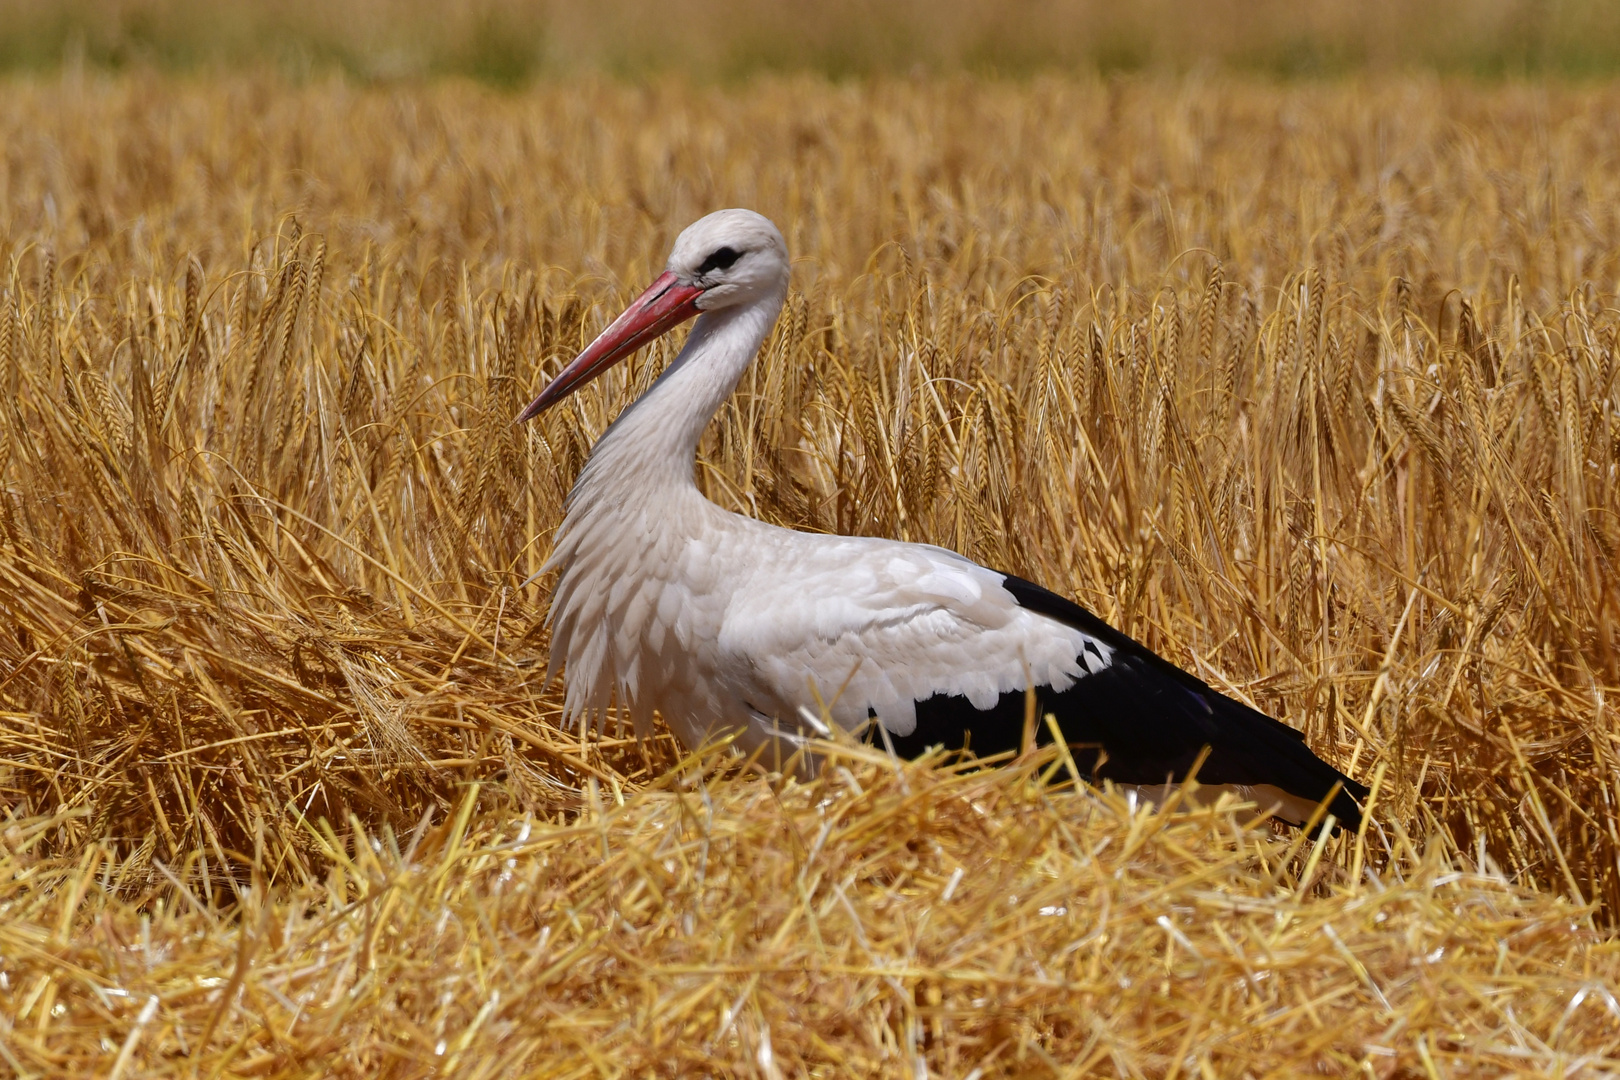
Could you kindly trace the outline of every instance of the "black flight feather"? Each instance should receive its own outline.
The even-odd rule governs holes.
[[[1106,644],[1114,651],[1110,664],[1099,669],[1100,655],[1091,649],[1077,658],[1090,671],[1062,693],[1037,686],[1037,716],[1053,715],[1081,770],[1099,779],[1149,786],[1185,778],[1206,745],[1211,751],[1198,772],[1198,781],[1211,785],[1272,785],[1295,797],[1317,802],[1327,797],[1336,782],[1341,789],[1328,808],[1345,828],[1357,829],[1368,789],[1315,756],[1300,732],[1212,689],[1203,681],[1173,665],[1074,602],[1015,576],[1006,575],[1003,585],[1021,606],[1074,628]],[[988,710],[975,709],[966,697],[939,694],[916,704],[917,726],[910,734],[890,737],[896,753],[912,757],[937,744],[953,750],[968,747],[981,757],[1019,748],[1023,733],[1026,695],[1022,690],[1006,693]],[[1045,723],[1037,725],[1037,742],[1051,742]]]

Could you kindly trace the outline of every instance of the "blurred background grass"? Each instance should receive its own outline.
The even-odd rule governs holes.
[[[1104,0],[844,0],[490,0],[445,4],[424,0],[0,0],[0,70],[51,70],[63,66],[204,71],[258,64],[293,75],[338,70],[362,79],[418,79],[452,74],[504,86],[585,70],[624,75],[672,73],[721,82],[761,72],[812,72],[836,77],[958,70],[1016,76],[1043,72],[1217,69],[1290,77],[1417,69],[1482,77],[1601,76],[1620,71],[1620,6],[1608,0],[1154,0],[1125,4]]]

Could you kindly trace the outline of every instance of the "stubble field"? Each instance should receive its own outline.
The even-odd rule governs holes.
[[[1620,721],[1620,589],[1620,89],[1403,80],[1281,86],[1233,80],[760,79],[728,90],[586,81],[504,95],[457,84],[367,89],[340,82],[138,76],[12,81],[0,96],[0,1056],[21,1076],[826,1075],[1600,1075],[1620,1068]],[[562,730],[559,687],[545,685],[547,577],[530,585],[592,439],[673,354],[666,341],[525,429],[510,418],[657,270],[681,226],[729,204],[776,219],[797,261],[783,322],[702,445],[699,481],[719,504],[791,527],[932,541],[1065,592],[1199,676],[1302,729],[1317,752],[1375,787],[1369,827],[1321,842],[1256,825],[1246,808],[1156,811],[1064,784],[1064,761],[1036,754],[997,772],[902,764],[847,746],[815,782],[791,781],[620,730]]]

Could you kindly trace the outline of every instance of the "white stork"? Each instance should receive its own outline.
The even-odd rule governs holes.
[[[519,423],[534,417],[648,342],[697,317],[684,348],[648,391],[623,411],[598,441],[574,486],[547,566],[561,571],[552,604],[552,666],[566,663],[565,716],[599,715],[615,696],[645,735],[655,707],[687,748],[728,733],[745,752],[778,739],[797,747],[828,717],[847,731],[884,729],[878,741],[909,757],[937,744],[987,755],[1019,748],[1024,735],[1027,691],[1032,683],[1040,716],[1053,715],[1083,771],[1153,794],[1184,778],[1207,746],[1198,780],[1237,791],[1286,820],[1303,823],[1323,799],[1339,822],[1355,828],[1368,790],[1314,755],[1299,732],[1211,689],[1068,599],[939,547],[874,538],[816,535],[776,527],[722,509],[703,497],[693,479],[699,435],[735,387],[773,326],[787,294],[790,266],[784,239],[768,218],[734,208],[709,214],[680,233],[664,272],[520,414]]]

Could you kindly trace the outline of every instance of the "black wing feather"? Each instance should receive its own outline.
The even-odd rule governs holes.
[[[1315,756],[1297,730],[1226,696],[1167,661],[1074,602],[1015,576],[1006,575],[1003,585],[1021,606],[1074,628],[1110,646],[1113,661],[1099,671],[1092,655],[1080,655],[1093,671],[1062,692],[1036,687],[1038,714],[1053,714],[1080,767],[1098,778],[1148,786],[1186,777],[1206,745],[1210,751],[1197,776],[1203,784],[1273,785],[1294,796],[1319,801],[1337,784],[1342,788],[1329,809],[1348,828],[1357,828],[1368,789]],[[917,726],[911,734],[891,738],[897,752],[911,757],[934,745],[970,749],[982,756],[1020,748],[1025,710],[1025,693],[1017,691],[1003,694],[991,709],[977,710],[964,697],[941,694],[917,703]],[[1050,732],[1042,723],[1036,733],[1040,743],[1050,742]]]

